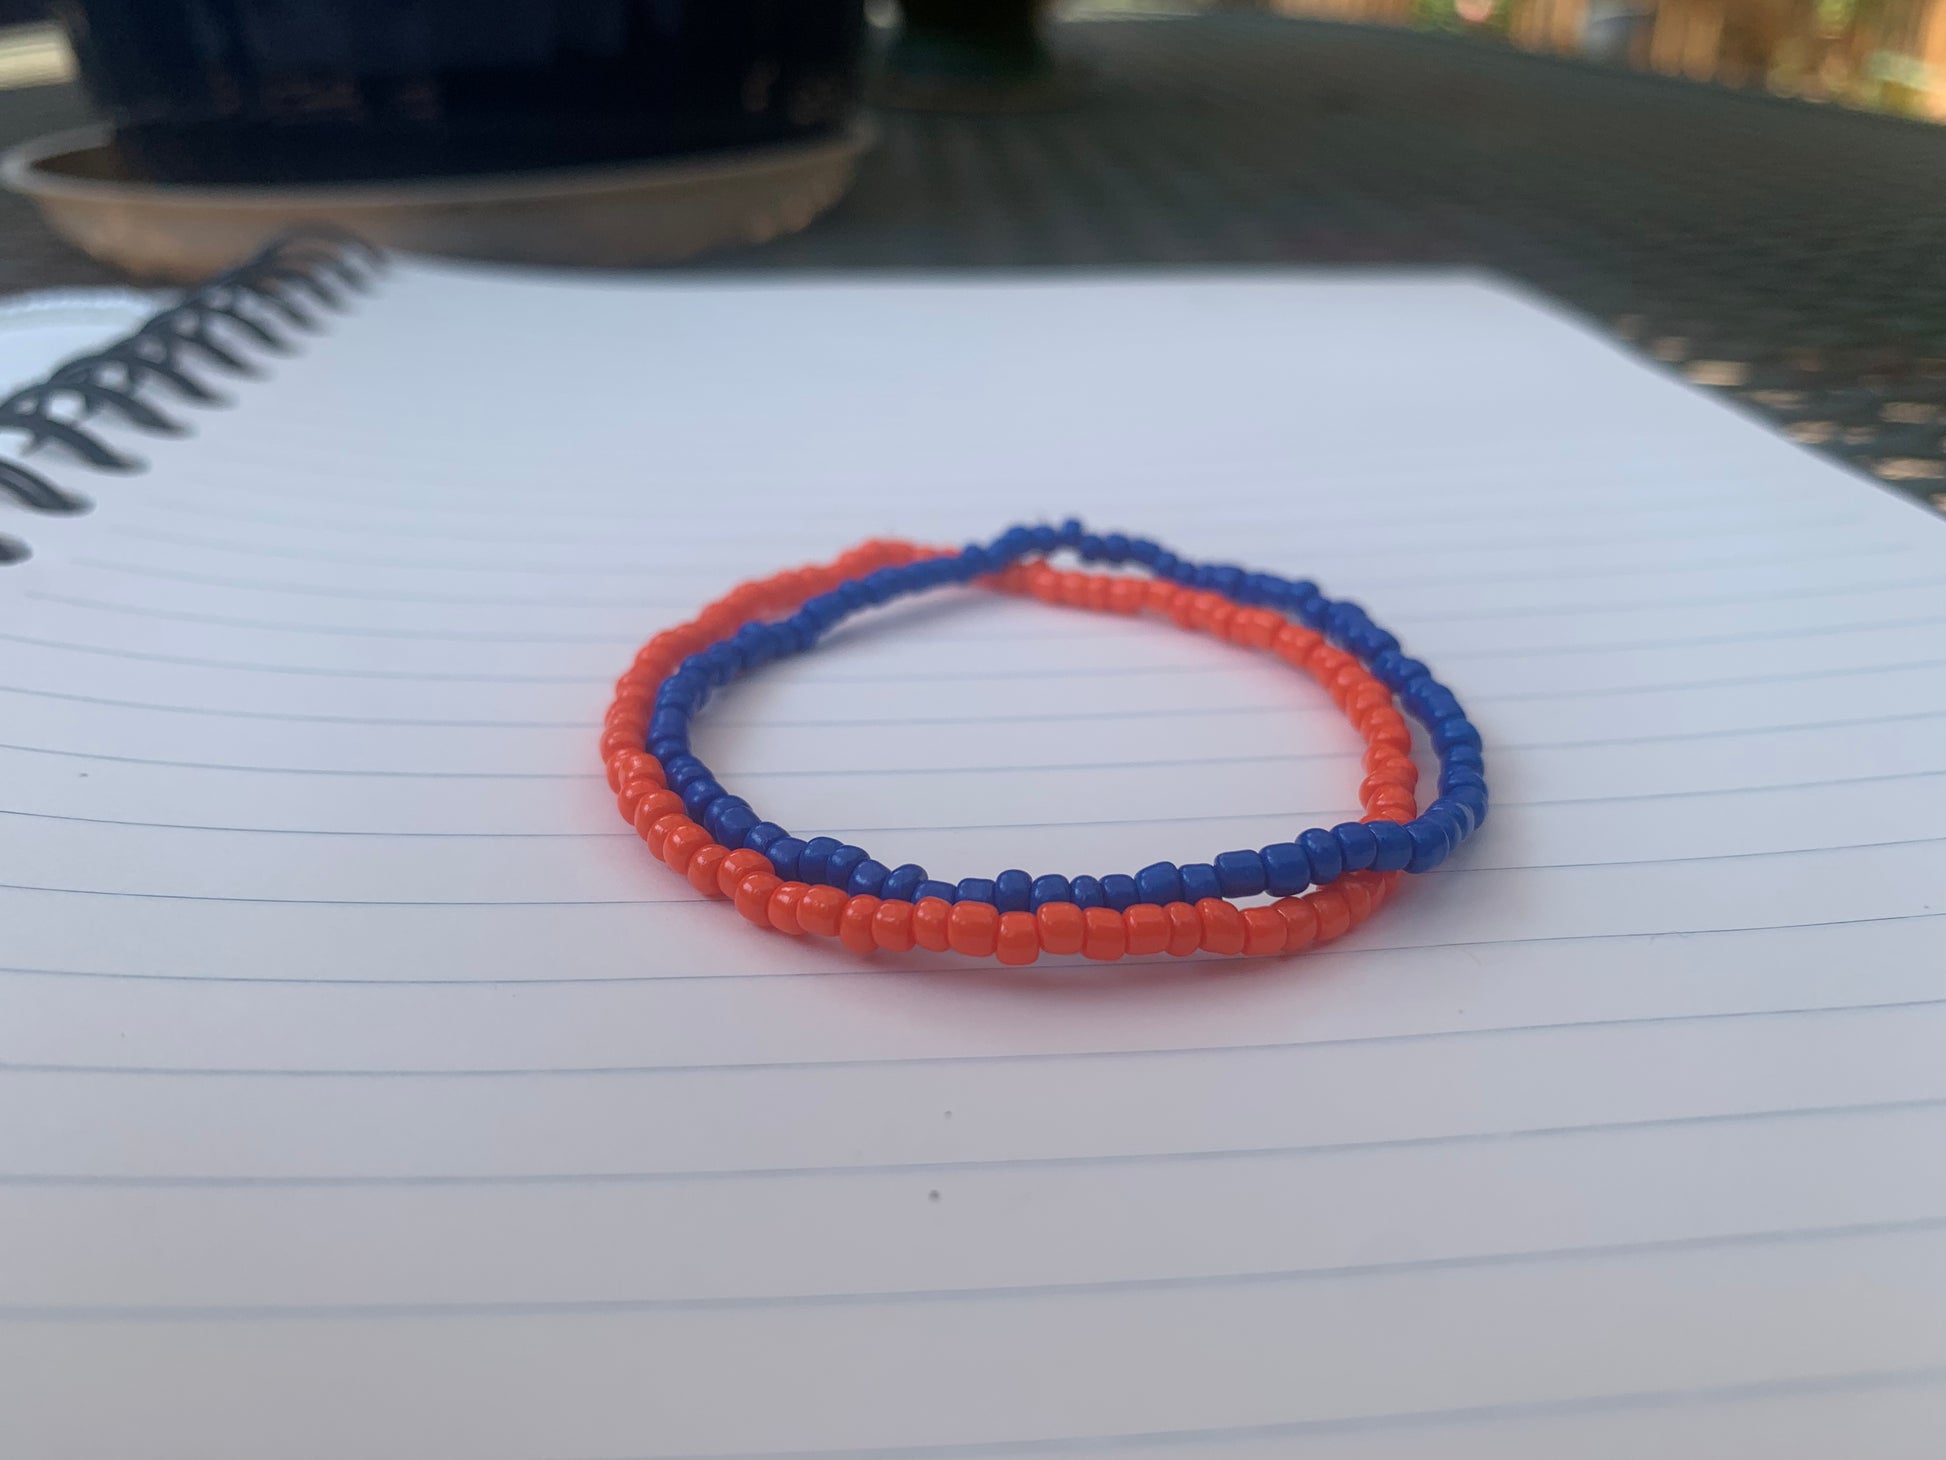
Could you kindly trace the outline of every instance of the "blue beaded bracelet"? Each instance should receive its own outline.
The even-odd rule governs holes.
[[[1059,526],[1015,526],[988,545],[971,544],[959,553],[878,569],[810,599],[786,619],[749,625],[684,659],[659,690],[645,741],[686,810],[721,845],[758,851],[781,877],[889,900],[988,901],[1001,911],[1033,911],[1047,901],[1122,909],[1140,903],[1195,902],[1204,897],[1289,896],[1356,870],[1424,872],[1435,868],[1486,819],[1488,800],[1480,737],[1454,696],[1355,603],[1328,599],[1312,584],[1223,564],[1195,564],[1145,539],[1089,533],[1074,519]],[[939,881],[915,863],[889,868],[862,848],[829,837],[797,838],[724,788],[690,748],[690,722],[718,687],[757,667],[810,649],[832,627],[865,608],[945,585],[962,584],[1061,548],[1074,551],[1084,563],[1141,565],[1157,577],[1292,617],[1361,661],[1425,729],[1440,762],[1439,795],[1425,811],[1409,822],[1355,822],[1304,831],[1290,841],[1219,854],[1207,863],[1156,863],[1132,875],[1066,877],[1010,869],[990,878]]]

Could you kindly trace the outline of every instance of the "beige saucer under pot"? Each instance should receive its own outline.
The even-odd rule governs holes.
[[[874,134],[862,120],[837,136],[688,159],[397,183],[263,188],[152,183],[128,177],[121,168],[105,127],[56,134],[17,146],[0,158],[0,181],[31,198],[55,230],[89,255],[140,276],[188,282],[227,266],[281,232],[307,224],[336,223],[376,243],[411,252],[498,261],[605,267],[678,262],[722,247],[763,242],[801,229],[844,195]]]

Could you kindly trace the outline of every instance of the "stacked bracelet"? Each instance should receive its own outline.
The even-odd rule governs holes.
[[[1479,825],[1488,806],[1478,737],[1452,696],[1354,605],[1328,601],[1312,586],[1226,566],[1196,566],[1138,538],[1094,537],[1070,522],[1063,527],[1014,528],[989,546],[942,554],[892,542],[869,543],[829,565],[744,585],[688,625],[652,639],[617,686],[601,747],[623,810],[661,857],[684,870],[700,890],[735,896],[748,916],[760,888],[765,897],[759,920],[792,931],[830,931],[855,948],[940,945],[1024,962],[1042,950],[1117,957],[1121,951],[1282,951],[1339,931],[1389,890],[1399,871],[1429,871]],[[976,579],[996,588],[1115,613],[1160,612],[1183,625],[1274,653],[1320,680],[1366,738],[1363,821],[1307,830],[1288,842],[1220,854],[1207,863],[1157,863],[1131,875],[1071,878],[1013,870],[947,884],[912,864],[892,868],[833,838],[799,840],[723,788],[689,748],[689,723],[714,688],[763,663],[804,650],[849,613],[905,594]],[[1441,761],[1440,797],[1416,816],[1410,733],[1392,702],[1393,692],[1426,727]],[[1085,560],[1147,565],[1156,579],[1061,572],[1024,556],[1069,546]],[[1241,910],[1226,900],[1266,893],[1279,901]],[[1220,925],[1188,937],[1188,912]],[[885,937],[866,933],[866,910]]]

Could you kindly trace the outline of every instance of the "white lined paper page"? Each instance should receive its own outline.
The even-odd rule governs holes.
[[[0,1434],[31,1455],[632,1460],[686,1456],[1930,1455],[1946,1420],[1946,1123],[1946,571],[1940,526],[1482,279],[1451,276],[656,286],[412,263],[183,441],[129,439],[151,469],[128,479],[63,474],[100,504],[88,518],[0,523],[37,549],[0,579]],[[610,684],[641,640],[737,582],[887,531],[949,543],[1069,512],[1357,596],[1456,689],[1489,741],[1496,814],[1480,838],[1344,943],[1289,965],[970,969],[918,954],[869,960],[756,932],[668,875],[615,816],[591,747]],[[957,877],[1012,865],[1102,872],[1252,845],[1352,813],[1357,742],[1328,704],[1273,663],[1161,627],[963,593],[883,614],[722,697],[700,731],[708,760],[770,816]]]

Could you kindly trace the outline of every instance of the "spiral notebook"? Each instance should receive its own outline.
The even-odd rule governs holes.
[[[193,294],[145,325],[59,312],[0,323],[12,460],[0,484],[0,1054],[0,1454],[126,1460],[669,1460],[673,1457],[1881,1457],[1935,1454],[1946,1418],[1946,527],[1487,278],[1458,272],[643,281],[392,260],[312,240]],[[757,932],[662,869],[614,814],[594,747],[610,684],[641,639],[737,582],[888,532],[948,543],[1067,513],[1318,581],[1365,602],[1457,689],[1490,742],[1497,814],[1480,838],[1342,944],[1291,964],[996,968],[849,953]],[[1352,809],[1356,742],[1332,709],[1275,667],[1174,630],[964,592],[883,614],[725,696],[699,733],[710,763],[785,824],[845,835],[952,877],[1010,865],[1109,869],[1251,845]]]

